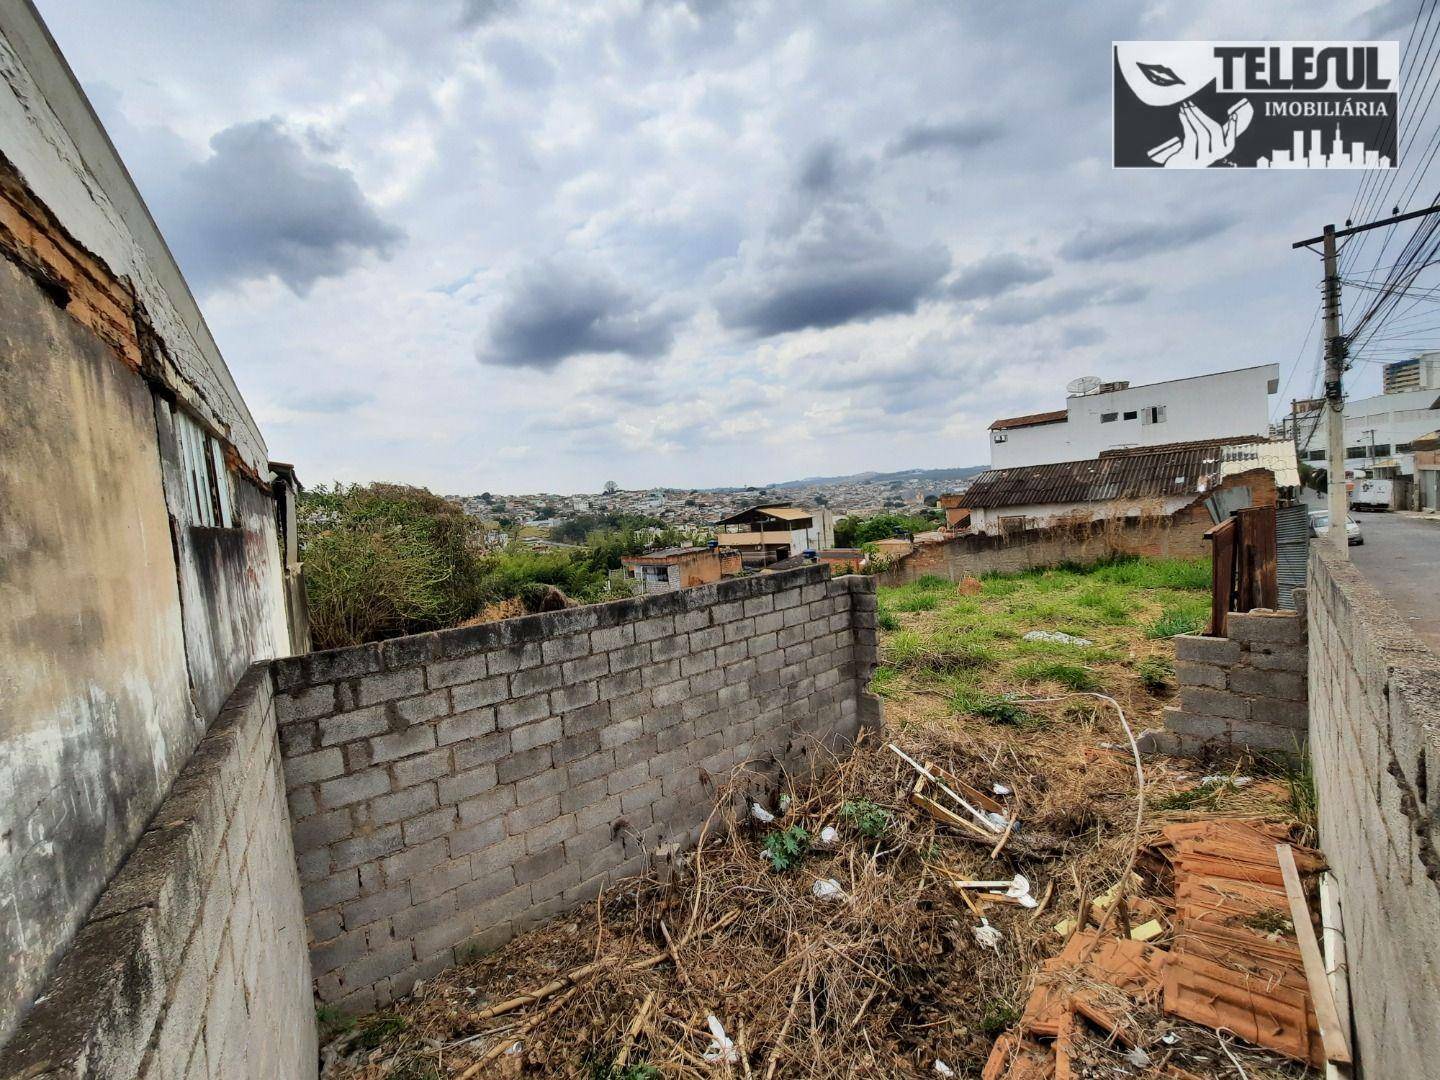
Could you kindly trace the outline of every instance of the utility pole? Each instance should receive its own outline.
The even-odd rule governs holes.
[[[1341,332],[1340,311],[1340,285],[1337,259],[1335,226],[1326,225],[1323,235],[1324,278],[1324,344],[1325,368],[1324,393],[1327,418],[1327,500],[1330,524],[1327,535],[1341,557],[1349,558],[1347,529],[1348,519],[1348,496],[1345,470],[1343,373],[1347,348],[1347,343]]]
[[[1348,355],[1349,341],[1340,330],[1340,287],[1336,243],[1337,239],[1440,212],[1440,204],[1427,208],[1337,230],[1333,224],[1325,226],[1321,235],[1293,243],[1292,248],[1309,248],[1321,242],[1324,262],[1324,296],[1323,300],[1325,367],[1324,393],[1327,422],[1327,498],[1330,525],[1328,535],[1341,557],[1349,559],[1347,528],[1348,518],[1348,495],[1345,477],[1344,412],[1343,376]]]

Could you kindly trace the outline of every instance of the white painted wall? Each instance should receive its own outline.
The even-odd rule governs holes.
[[[1414,475],[1414,454],[1396,453],[1394,447],[1440,429],[1440,409],[1431,407],[1440,402],[1440,391],[1427,389],[1348,400],[1345,409],[1345,444],[1347,448],[1364,447],[1365,451],[1359,456],[1347,456],[1346,467],[1350,469],[1366,469],[1370,462],[1371,428],[1374,444],[1391,446],[1390,454],[1376,455],[1376,463],[1393,462],[1398,466],[1400,475]],[[1326,411],[1302,414],[1297,419],[1296,439],[1300,460],[1318,468],[1329,468],[1324,454],[1327,448]]]
[[[1068,399],[1066,422],[991,432],[991,468],[1007,468],[1092,459],[1107,450],[1242,435],[1269,436],[1269,395],[1276,392],[1280,366],[1269,364]],[[1162,422],[1147,423],[1145,410],[1158,406],[1165,410]],[[1116,414],[1115,421],[1102,421],[1102,415]],[[1127,412],[1137,413],[1133,419],[1124,419]]]

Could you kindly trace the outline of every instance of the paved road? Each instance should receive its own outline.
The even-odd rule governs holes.
[[[1351,512],[1363,531],[1364,545],[1349,548],[1353,563],[1366,579],[1390,600],[1401,615],[1409,620],[1419,636],[1436,652],[1440,654],[1440,524],[1400,514]]]

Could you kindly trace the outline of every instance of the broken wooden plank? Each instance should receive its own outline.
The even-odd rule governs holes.
[[[1347,1036],[1341,1025],[1337,1008],[1315,933],[1299,872],[1290,845],[1282,842],[1276,848],[1303,964],[1327,1059],[1340,1064],[1350,1064],[1352,1059]]]

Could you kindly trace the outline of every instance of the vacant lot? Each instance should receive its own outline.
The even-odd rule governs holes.
[[[1173,681],[1171,635],[1199,629],[1208,601],[1209,568],[1202,562],[1138,560],[1083,570],[1057,569],[955,584],[934,578],[880,593],[882,667],[873,685],[886,698],[886,728],[821,778],[791,777],[782,796],[760,793],[768,813],[747,812],[745,768],[714,780],[719,807],[698,854],[682,855],[667,872],[610,884],[599,901],[444,973],[391,1012],[330,1029],[344,1080],[469,1080],[481,1076],[561,1076],[613,1080],[727,1077],[978,1076],[997,1037],[1018,1019],[1041,961],[1058,953],[1076,917],[1125,878],[1135,923],[1159,919],[1161,948],[1169,942],[1171,884],[1166,863],[1151,848],[1161,826],[1202,816],[1256,817],[1291,827],[1296,840],[1310,836],[1312,796],[1303,776],[1253,762],[1204,763],[1147,758],[1142,787],[1116,708],[1091,693],[1113,697],[1135,730],[1157,725]],[[1197,1076],[1235,1075],[1234,1060],[1252,1080],[1300,1077],[1305,1068],[1167,1017],[1150,1007],[1130,1018],[1139,1039],[1156,1056]],[[941,824],[910,801],[917,774],[885,745],[891,740],[915,759],[940,766],[981,792],[995,792],[1018,825],[1001,840]],[[1038,908],[992,903],[975,912],[947,881],[1009,878],[1023,873],[1039,902]],[[1160,1075],[1127,1062],[1122,1045],[1093,1039],[1078,1051],[1089,1076]],[[707,1062],[713,1016],[736,1042],[734,1063]],[[984,925],[999,935],[988,948],[974,933]]]
[[[1015,699],[1053,696],[1075,691],[1100,691],[1115,697],[1134,720],[1158,722],[1158,711],[1173,681],[1173,635],[1201,630],[1208,610],[1209,566],[1204,560],[1133,560],[1087,569],[1055,569],[992,577],[958,586],[936,576],[880,592],[882,662],[873,687],[893,704],[888,714],[892,722],[964,716],[1018,726],[1043,724],[1044,713],[1015,704]]]

